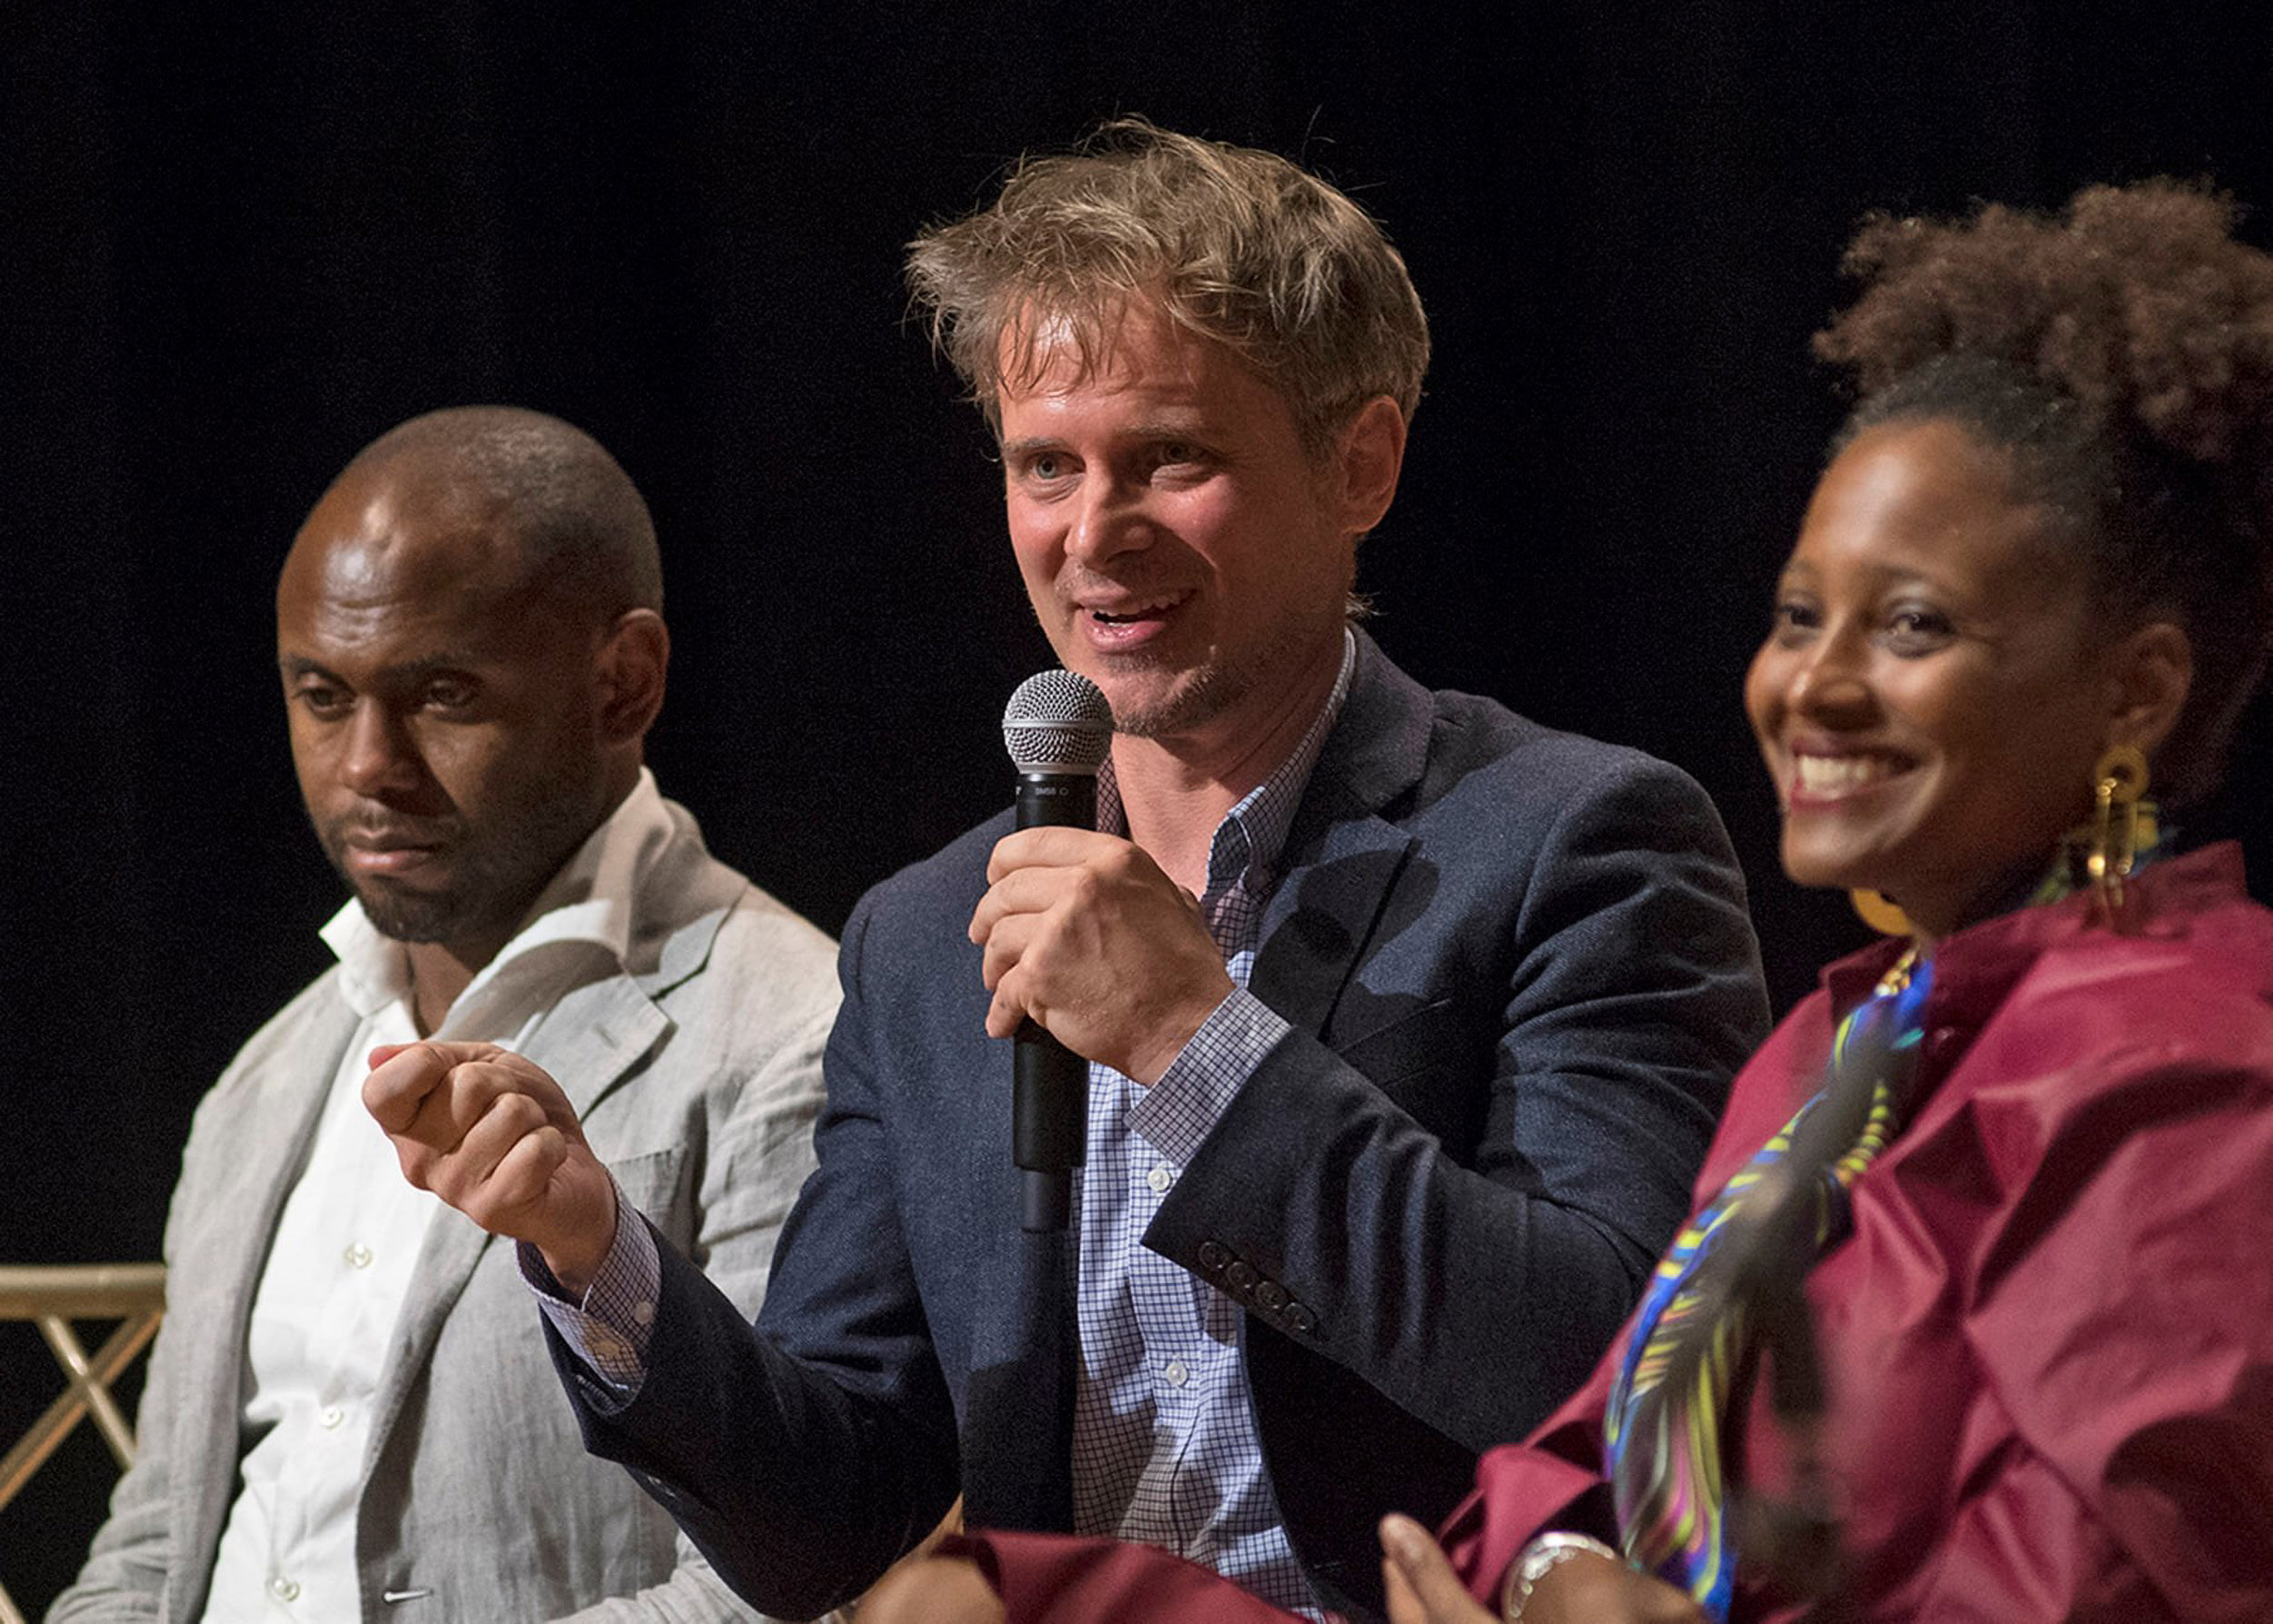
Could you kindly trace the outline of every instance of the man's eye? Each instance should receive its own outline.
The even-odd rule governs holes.
[[[473,685],[460,682],[440,682],[427,685],[421,696],[421,705],[429,709],[453,710],[461,709],[471,704],[476,696]]]
[[[304,686],[294,690],[292,697],[294,702],[311,714],[322,717],[331,717],[345,714],[350,707],[350,701],[342,691],[329,687]]]
[[[1068,459],[1056,452],[1036,453],[1028,458],[1025,466],[1026,475],[1030,478],[1042,481],[1053,481],[1063,476],[1068,470]]]

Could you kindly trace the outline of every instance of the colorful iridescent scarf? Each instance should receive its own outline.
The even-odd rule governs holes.
[[[1627,1559],[1691,1595],[1715,1624],[1726,1624],[1733,1589],[1735,1553],[1728,1519],[1720,1436],[1733,1382],[1755,1352],[1752,1324],[1759,1273],[1812,1260],[1845,1238],[1851,1225],[1851,1187],[1896,1133],[1916,1073],[1933,967],[1912,950],[1903,957],[1835,1032],[1825,1085],[1682,1231],[1657,1267],[1640,1306],[1606,1415],[1605,1461]],[[2057,902],[2087,886],[2081,857],[2088,830],[2072,836],[2026,907]],[[2158,827],[2151,803],[2140,802],[2135,868],[2171,849],[2170,832]]]
[[[1752,1351],[1747,1269],[1777,1267],[1782,1251],[1769,1232],[1800,1223],[1810,1259],[1844,1238],[1851,1219],[1848,1195],[1855,1181],[1892,1137],[1921,1049],[1921,1019],[1932,982],[1931,964],[1908,954],[1840,1024],[1834,1037],[1827,1082],[1683,1230],[1657,1267],[1641,1306],[1606,1415],[1606,1463],[1625,1551],[1629,1559],[1690,1594],[1716,1624],[1727,1619],[1734,1567],[1719,1435],[1732,1382]]]

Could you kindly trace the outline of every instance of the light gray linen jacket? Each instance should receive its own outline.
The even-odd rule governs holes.
[[[586,1455],[570,1407],[558,1390],[514,1248],[444,1208],[429,1228],[381,1376],[356,1517],[362,1620],[374,1624],[499,1624],[566,1617],[617,1624],[755,1619],[622,1469]],[[838,999],[829,938],[706,853],[691,816],[666,801],[675,830],[636,896],[627,972],[585,983],[560,999],[531,1034],[523,1051],[560,1080],[626,1197],[749,1313],[762,1297],[778,1228],[813,1161],[809,1126],[821,1097],[819,1058]],[[358,1018],[338,992],[336,967],[312,984],[250,1040],[197,1109],[166,1225],[169,1311],[154,1349],[139,1414],[139,1459],[121,1480],[81,1577],[48,1614],[49,1624],[157,1619],[186,1624],[203,1614],[217,1542],[237,1487],[249,1311],[271,1238]]]

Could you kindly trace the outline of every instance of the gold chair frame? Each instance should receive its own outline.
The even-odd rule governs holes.
[[[90,1414],[123,1472],[133,1461],[136,1444],[132,1429],[108,1388],[154,1338],[164,1314],[165,1270],[161,1263],[0,1267],[0,1321],[34,1321],[38,1326],[70,1384],[0,1460],[0,1509],[12,1500],[81,1419]],[[90,1358],[71,1326],[73,1318],[122,1321]],[[0,1585],[0,1624],[27,1624],[25,1617]]]

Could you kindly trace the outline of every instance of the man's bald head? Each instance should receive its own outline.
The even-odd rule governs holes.
[[[639,781],[644,737],[662,702],[668,653],[653,528],[644,503],[615,460],[580,430],[541,414],[498,406],[443,410],[410,421],[365,447],[332,484],[304,522],[277,582],[277,651],[300,783],[320,839],[382,933],[408,944],[438,944],[462,979],[507,940],[543,887]]]
[[[608,625],[627,609],[662,610],[662,573],[654,526],[645,501],[616,459],[592,437],[561,419],[517,406],[477,406],[441,409],[410,419],[384,434],[356,455],[331,487],[374,484],[382,473],[396,488],[450,493],[456,502],[477,506],[495,532],[517,543],[526,586],[593,625]]]

